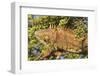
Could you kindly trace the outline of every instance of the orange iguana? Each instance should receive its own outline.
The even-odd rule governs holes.
[[[52,29],[48,28],[49,29],[43,29],[35,32],[35,35],[38,40],[46,46],[49,46],[47,47],[50,49],[46,49],[50,51],[47,53],[48,56],[50,52],[51,54],[52,50],[50,50],[51,47],[62,49],[67,52],[78,53],[82,52],[83,51],[82,47],[83,49],[86,45],[87,47],[87,38],[86,37],[84,38],[79,38],[81,39],[76,38],[74,33],[73,30],[68,29],[66,30],[65,30],[61,28]]]

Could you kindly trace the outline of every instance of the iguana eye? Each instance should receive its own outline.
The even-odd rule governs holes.
[[[45,36],[45,40],[48,40],[50,38],[47,36]]]

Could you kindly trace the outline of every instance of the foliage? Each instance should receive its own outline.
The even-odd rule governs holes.
[[[39,30],[48,29],[48,28],[55,29],[55,32],[57,28],[64,28],[65,30],[70,29],[72,29],[74,31],[76,38],[82,39],[80,38],[84,37],[87,38],[88,28],[88,22],[87,17],[73,17],[69,16],[71,17],[67,16],[36,16],[29,14],[28,17],[28,60],[40,60],[44,58],[42,57],[37,59],[37,57],[42,55],[42,53],[44,53],[48,50],[48,46],[46,46],[39,41],[35,36],[35,32]],[[61,52],[61,56],[57,57],[60,59],[67,59],[65,58],[70,59],[85,58],[87,55],[87,51],[84,55],[83,53],[81,58],[81,54],[71,53],[65,54],[64,56]],[[54,56],[56,55],[52,55],[51,52],[54,52],[58,50],[57,46],[56,48],[55,45],[55,44],[51,42],[52,44],[53,45],[49,45],[50,49],[50,57],[49,55],[48,59],[56,59],[58,58]],[[46,59],[45,57],[44,59]]]
[[[63,57],[70,59],[75,59],[80,58],[80,54],[70,53],[67,54]]]
[[[74,22],[75,29],[74,30],[77,38],[81,38],[83,36],[87,34],[88,30],[87,26],[87,22],[84,21],[88,18],[82,18],[80,19],[81,18],[77,19],[78,20]]]
[[[70,18],[71,17],[66,17],[68,18],[64,17],[66,18],[61,19],[59,23],[59,25],[63,27],[64,28],[68,27],[67,24]]]

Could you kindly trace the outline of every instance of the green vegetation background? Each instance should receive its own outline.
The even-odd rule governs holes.
[[[44,58],[44,59],[41,57],[40,59],[39,57],[42,52],[44,52],[44,51],[46,48],[43,44],[39,43],[39,42],[34,35],[35,31],[42,29],[46,29],[50,27],[56,29],[57,27],[61,27],[65,29],[70,29],[74,31],[76,38],[81,39],[83,37],[87,37],[88,31],[88,18],[86,17],[78,17],[62,16],[35,16],[31,14],[29,14],[28,17],[28,60],[33,61],[31,60],[51,60],[56,59],[55,57],[51,55],[48,59]],[[60,59],[72,59],[83,58],[87,58],[88,56],[88,48],[86,48],[86,51],[81,53],[68,53],[60,57]]]

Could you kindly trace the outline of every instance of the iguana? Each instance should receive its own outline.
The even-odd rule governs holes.
[[[35,32],[35,35],[38,40],[46,46],[50,46],[49,45],[52,47],[47,47],[50,49],[46,49],[50,51],[48,53],[47,51],[47,55],[44,55],[44,57],[49,55],[52,51],[50,48],[62,49],[67,52],[78,53],[82,52],[84,47],[87,46],[87,37],[79,38],[81,39],[76,38],[74,33],[73,30],[69,29],[65,30],[61,28],[52,29],[48,28],[49,29],[43,29]],[[46,51],[45,52],[46,54]]]

